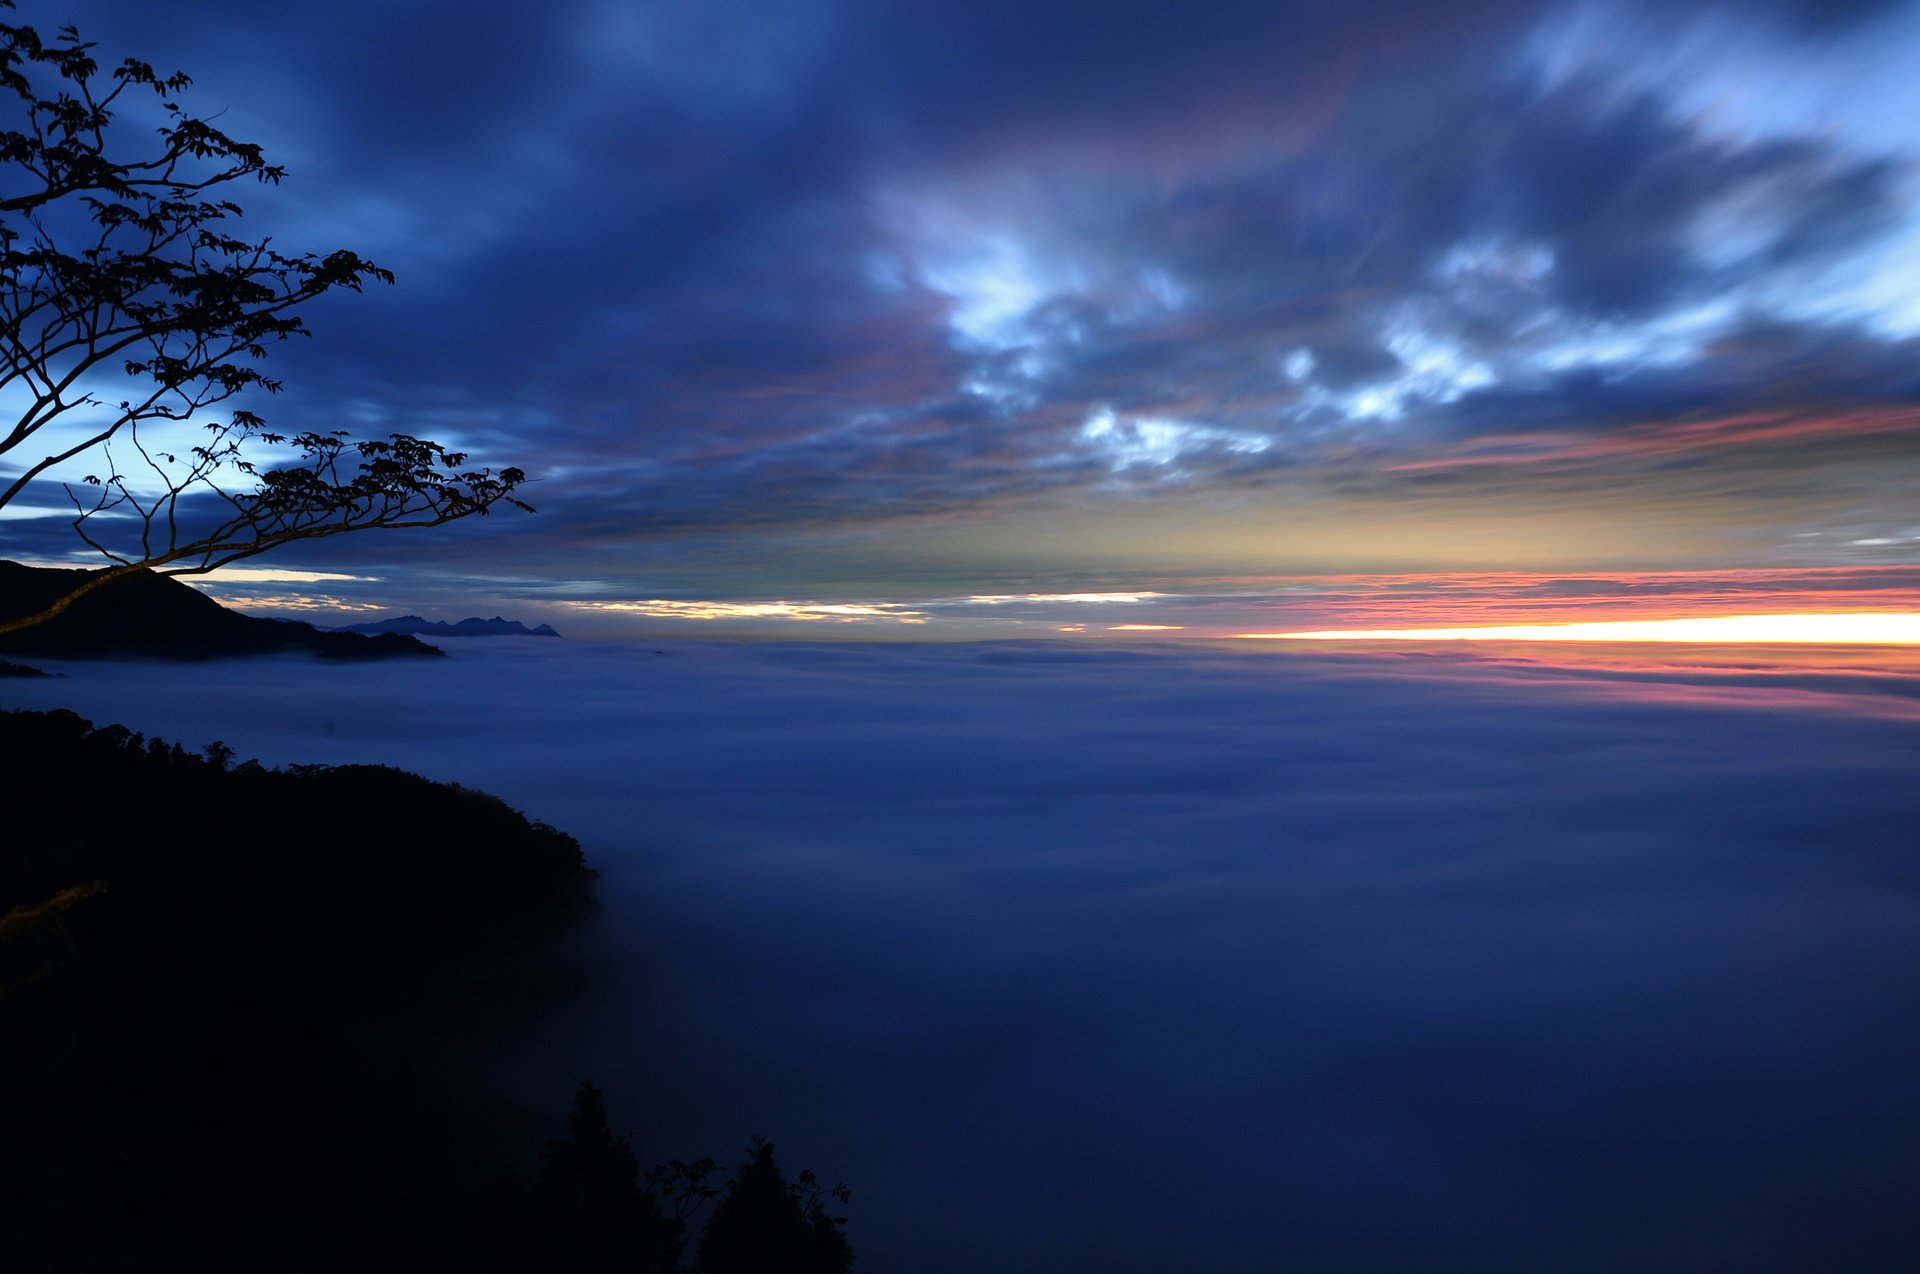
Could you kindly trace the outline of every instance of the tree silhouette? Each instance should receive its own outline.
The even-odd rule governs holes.
[[[326,292],[394,281],[391,273],[349,251],[291,254],[231,230],[242,209],[223,194],[237,182],[280,183],[284,169],[175,100],[191,81],[131,58],[105,72],[72,26],[50,41],[28,26],[0,22],[0,103],[13,98],[12,128],[0,129],[0,396],[18,416],[0,420],[0,461],[18,455],[0,476],[0,510],[72,461],[95,468],[77,487],[64,483],[78,536],[112,563],[48,610],[0,622],[4,633],[60,614],[79,595],[145,567],[176,575],[202,573],[292,542],[367,529],[438,525],[504,504],[530,509],[512,494],[526,476],[518,469],[469,468],[467,455],[409,435],[357,440],[340,431],[274,434],[240,396],[276,393],[282,386],[260,368],[272,345],[308,331],[295,310]],[[118,113],[146,97],[159,113],[158,141],[131,141]],[[291,462],[263,470],[249,456],[249,444],[291,452]],[[231,399],[231,414],[187,433],[192,418]]]
[[[803,1170],[793,1185],[787,1184],[775,1159],[773,1144],[755,1137],[746,1162],[731,1181],[704,1228],[694,1269],[697,1274],[849,1274],[854,1256],[842,1229],[845,1218],[828,1215],[826,1200],[845,1203],[852,1197],[843,1185],[825,1191],[810,1170]]]
[[[663,1215],[654,1191],[641,1185],[639,1166],[627,1139],[613,1137],[600,1090],[590,1081],[582,1083],[566,1122],[567,1136],[549,1142],[541,1155],[541,1167],[527,1190],[527,1209],[519,1236],[525,1268],[549,1271],[639,1273],[677,1270],[683,1244],[681,1219]]]

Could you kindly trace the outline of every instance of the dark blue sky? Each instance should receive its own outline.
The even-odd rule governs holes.
[[[265,409],[276,425],[421,433],[532,472],[538,513],[406,537],[350,537],[273,560],[353,576],[326,595],[405,606],[447,591],[513,599],[831,599],[1219,587],[1206,581],[1356,572],[1617,571],[1910,563],[1920,547],[1912,494],[1920,474],[1920,239],[1910,121],[1920,115],[1920,9],[1884,3],[1118,4],[1033,3],[334,3],[322,10],[222,3],[24,2],[20,21],[78,24],[109,58],[131,53],[196,76],[188,101],[290,168],[284,187],[247,193],[248,228],[290,248],[352,247],[397,272],[396,287],[313,307],[314,339],[273,355],[289,389]],[[64,552],[61,526],[14,518],[0,532],[15,557]]]

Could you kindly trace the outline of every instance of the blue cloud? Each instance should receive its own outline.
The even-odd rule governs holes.
[[[1713,115],[1687,94],[1684,31],[1723,29],[1718,6],[1602,7],[1607,23],[1576,28],[1564,6],[1492,0],[1444,8],[1386,0],[1355,6],[823,5],[688,9],[573,2],[541,8],[349,5],[322,31],[298,17],[212,3],[185,24],[145,7],[95,0],[72,15],[112,53],[131,49],[198,75],[193,97],[291,162],[287,187],[250,196],[250,224],[290,245],[350,243],[399,271],[399,287],[316,307],[316,340],[275,355],[290,392],[262,407],[279,426],[418,431],[545,475],[538,518],[506,541],[440,537],[450,554],[514,552],[529,574],[626,542],[637,559],[676,539],[691,562],[724,531],[748,559],[760,534],[794,528],[868,528],[1055,499],[1091,504],[1158,491],[1345,490],[1358,456],[1393,464],[1481,433],[1588,431],[1771,405],[1911,404],[1910,318],[1885,285],[1912,253],[1911,153],[1869,143],[1881,133]],[[1911,7],[1782,3],[1716,46],[1717,73],[1800,48],[1828,87],[1859,46],[1881,64],[1915,45]],[[341,540],[332,561],[413,563],[415,552]]]

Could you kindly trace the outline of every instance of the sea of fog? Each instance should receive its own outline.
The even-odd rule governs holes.
[[[1912,666],[1630,656],[1582,668],[1455,654],[996,645],[628,644],[502,639],[450,642],[444,662],[337,666],[291,657],[193,665],[58,663],[65,680],[0,682],[5,706],[64,707],[199,746],[215,738],[270,763],[382,761],[487,790],[578,836],[603,876],[606,913],[587,940],[605,975],[501,1064],[498,1082],[557,1119],[577,1079],[594,1076],[644,1160],[736,1152],[753,1133],[854,1191],[849,1230],[865,1269],[883,1274],[1312,1270],[1797,1271],[1913,1268],[1920,1241],[1920,706]]]

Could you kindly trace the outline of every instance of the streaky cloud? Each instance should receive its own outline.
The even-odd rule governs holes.
[[[1443,642],[1447,641],[1628,642],[1708,643],[1759,646],[1781,644],[1860,645],[1920,645],[1920,613],[1763,614],[1645,620],[1443,628],[1356,629],[1274,633],[1234,633],[1239,640]]]

